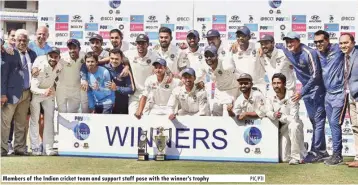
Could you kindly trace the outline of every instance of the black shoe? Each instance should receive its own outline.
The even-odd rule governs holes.
[[[28,156],[30,155],[26,152],[20,151],[16,151],[15,150],[14,155],[21,156]]]
[[[331,157],[324,161],[325,164],[328,165],[337,165],[343,162],[343,158],[341,154],[333,153],[333,155]]]
[[[2,150],[1,155],[2,157],[7,156],[7,153],[9,152],[3,151]]]
[[[304,163],[313,163],[320,162],[324,161],[328,156],[329,158],[329,154],[326,152],[323,153],[319,152],[310,151],[306,157],[305,156]]]

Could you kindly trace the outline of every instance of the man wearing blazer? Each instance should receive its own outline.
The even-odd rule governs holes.
[[[30,88],[31,72],[32,64],[37,56],[36,53],[28,48],[29,37],[27,31],[23,29],[18,29],[15,34],[16,42],[16,47],[14,51],[14,55],[10,55],[5,52],[1,52],[2,59],[1,68],[1,104],[2,108],[1,115],[1,155],[3,156],[7,154],[8,150],[8,140],[12,118],[14,118],[14,130],[15,136],[14,145],[15,155],[26,155],[26,137],[28,126],[27,116],[29,108],[31,96]]]
[[[346,93],[348,94],[349,104],[349,110],[351,121],[355,144],[356,155],[353,162],[349,162],[346,164],[350,167],[358,167],[358,47],[354,48],[355,43],[354,38],[350,33],[345,33],[340,36],[339,43],[341,49],[344,54],[345,62],[344,66],[345,86]]]

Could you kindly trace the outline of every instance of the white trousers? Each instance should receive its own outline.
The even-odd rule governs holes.
[[[224,91],[220,91],[217,89],[215,89],[215,93],[213,102],[212,113],[213,116],[228,116],[227,107],[228,104],[233,104],[235,100],[236,100],[240,93],[239,89],[237,88],[233,89]]]
[[[59,113],[78,113],[79,111],[80,106],[82,102],[81,101],[81,91],[80,87],[76,88],[58,87],[56,93],[56,99]]]
[[[279,145],[280,151],[280,157],[283,162],[289,161],[291,159],[301,160],[305,157],[306,153],[306,150],[304,146],[303,124],[302,121],[296,121],[298,122],[283,123],[279,131],[279,139],[280,147]]]

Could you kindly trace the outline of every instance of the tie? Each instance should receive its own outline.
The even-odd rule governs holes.
[[[24,74],[24,89],[28,89],[30,86],[29,73],[26,56],[26,52],[22,52],[23,65],[22,69]]]
[[[350,66],[350,57],[351,56],[347,55],[345,57],[345,65],[344,80],[344,86],[345,90],[348,90],[348,81]]]

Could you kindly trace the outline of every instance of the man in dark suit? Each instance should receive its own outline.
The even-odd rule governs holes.
[[[340,36],[339,43],[341,49],[344,54],[345,62],[344,66],[345,88],[347,94],[349,94],[346,102],[349,103],[349,110],[351,121],[353,133],[355,141],[355,145],[356,155],[353,162],[349,162],[347,163],[349,167],[358,167],[358,48],[354,46],[355,44],[354,38],[350,33],[345,33]]]
[[[8,153],[8,141],[11,122],[14,117],[14,131],[15,135],[14,146],[15,155],[26,155],[26,137],[28,126],[27,116],[29,108],[31,96],[30,88],[31,72],[32,64],[36,58],[36,53],[28,48],[29,37],[27,31],[23,29],[18,29],[15,34],[16,42],[16,48],[14,51],[14,55],[10,55],[5,52],[1,52],[2,59],[1,68],[1,104],[2,108],[1,115],[1,155],[3,156]]]

